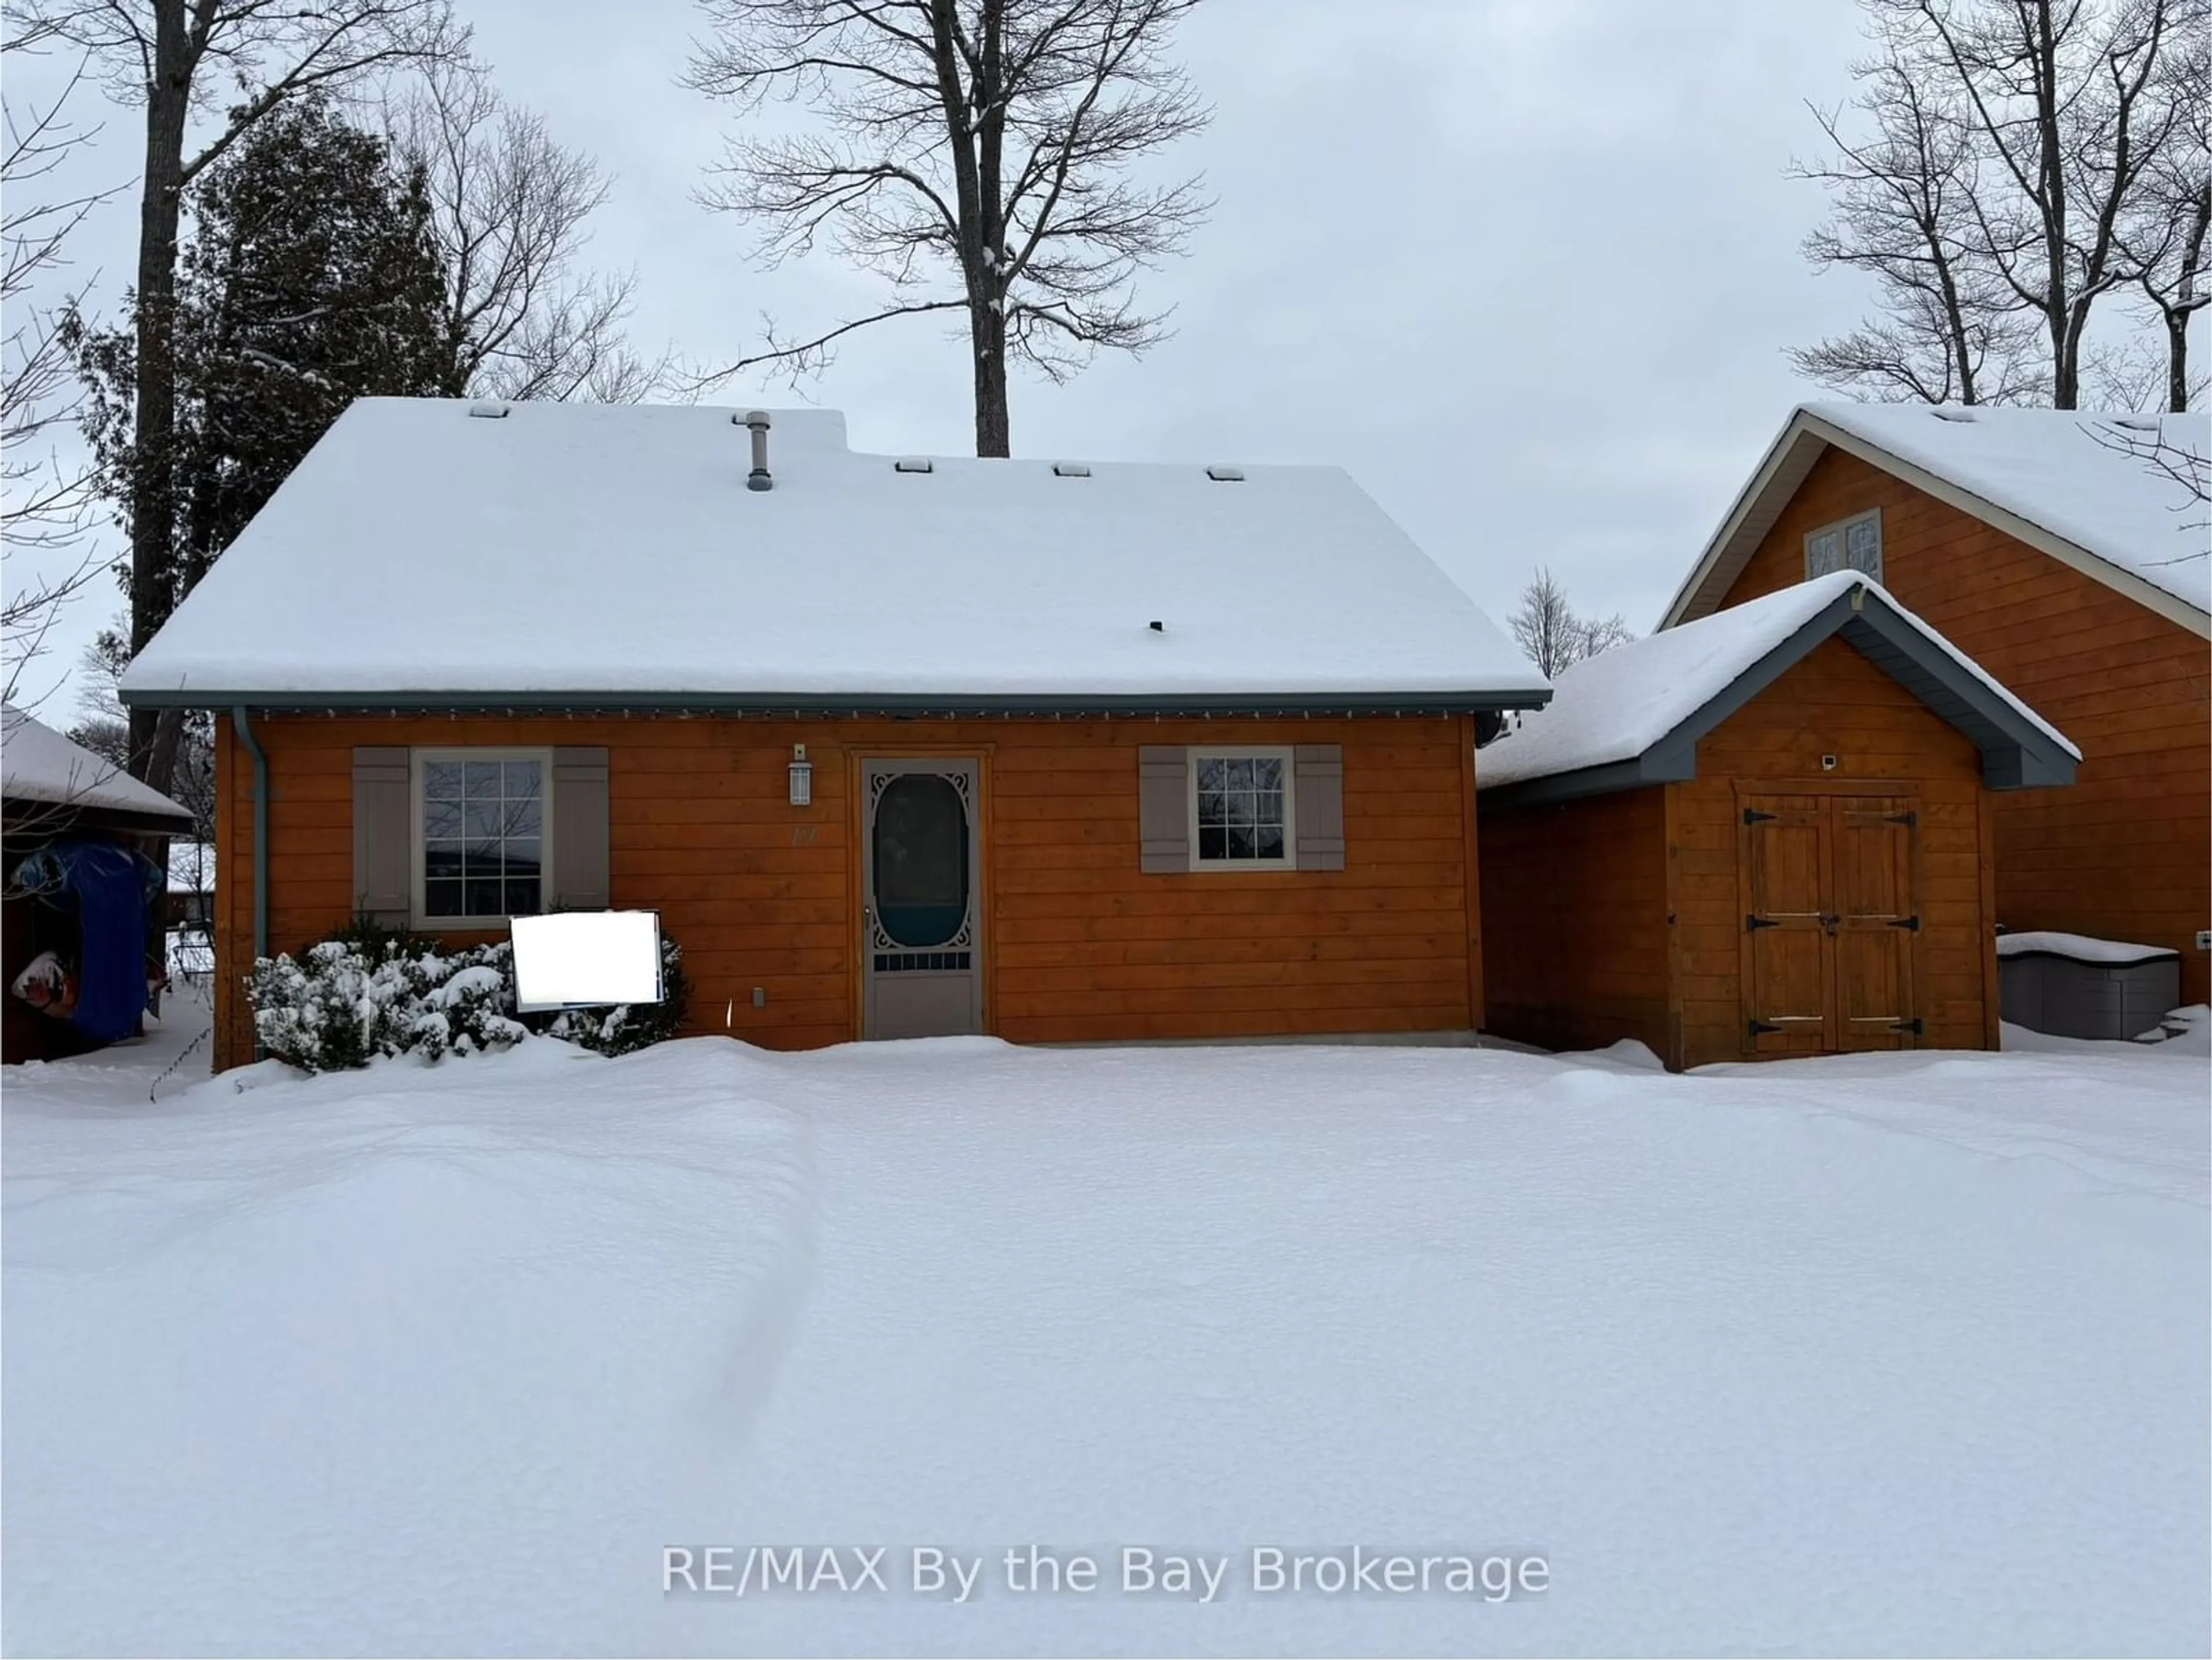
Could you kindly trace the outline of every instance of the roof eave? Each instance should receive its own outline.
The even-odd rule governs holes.
[[[1637,757],[1496,787],[1480,793],[1482,804],[1502,809],[1547,805],[1664,782],[1686,781],[1696,778],[1696,744],[1832,636],[1848,632],[1850,643],[1935,714],[1973,742],[1981,754],[1984,786],[1995,791],[2066,786],[2075,782],[2078,759],[1875,591],[1855,584],[1763,655],[1722,690]]]
[[[346,690],[125,689],[121,700],[131,708],[246,708],[270,712],[324,713],[717,714],[735,716],[846,718],[872,715],[1015,718],[1457,714],[1540,708],[1552,699],[1549,687],[1474,691],[1426,691],[1101,695],[877,693],[826,696],[818,693],[772,692]]]
[[[1796,409],[1665,611],[1659,626],[1663,629],[1711,613],[1825,448],[1836,447],[2114,589],[2167,620],[2212,640],[2212,615],[2101,556],[1801,407]]]

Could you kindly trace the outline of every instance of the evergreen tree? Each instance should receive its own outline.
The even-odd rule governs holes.
[[[356,396],[441,394],[455,379],[444,313],[445,273],[431,233],[430,204],[419,173],[398,167],[382,137],[347,124],[325,99],[308,97],[289,105],[255,125],[204,174],[193,192],[191,231],[179,261],[175,323],[178,399],[169,498],[174,503],[168,605],[179,601]],[[133,441],[133,322],[110,330],[74,329],[78,362],[93,394],[87,423],[107,495],[127,510],[138,460]]]

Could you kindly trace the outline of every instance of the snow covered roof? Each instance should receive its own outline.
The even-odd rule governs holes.
[[[1983,748],[1985,778],[1994,788],[2070,782],[2079,752],[2068,740],[1879,586],[1855,571],[1825,575],[1602,653],[1561,672],[1549,708],[1522,716],[1518,728],[1482,748],[1477,768],[1478,787],[1533,803],[1695,777],[1695,742],[1826,640],[1838,634]]]
[[[855,454],[835,410],[772,410],[768,491],[747,489],[750,440],[742,416],[725,409],[374,398],[356,402],[323,438],[128,671],[124,694],[133,703],[649,704],[656,700],[774,708],[1083,708],[1184,699],[1189,707],[1484,708],[1540,704],[1547,684],[1475,606],[1344,471],[1332,467],[1091,464],[1086,473],[1042,461]]]
[[[0,704],[0,796],[11,802],[28,802],[119,814],[149,821],[148,829],[191,824],[191,815],[185,808],[126,774],[110,762],[12,705]]]
[[[2044,955],[2057,956],[2087,964],[2107,966],[2125,966],[2179,956],[2178,949],[2110,940],[2057,931],[2026,931],[1999,934],[1996,944],[1998,957],[2005,958]]]
[[[1666,613],[1662,628],[1711,613],[1820,454],[1831,446],[1844,450],[2112,587],[2198,633],[2212,634],[2212,557],[2208,557],[2206,508],[2179,478],[2148,457],[2161,444],[2169,460],[2212,456],[2212,417],[2199,414],[2160,416],[2005,407],[1822,402],[1796,408]]]

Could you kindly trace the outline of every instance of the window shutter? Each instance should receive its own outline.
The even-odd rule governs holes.
[[[1141,870],[1148,874],[1189,871],[1190,866],[1188,751],[1184,747],[1148,745],[1139,747],[1139,826]]]
[[[353,903],[356,913],[387,927],[405,927],[411,918],[412,797],[410,750],[404,746],[356,746],[352,752]]]
[[[554,748],[551,793],[553,878],[549,903],[556,909],[605,909],[611,907],[608,751],[605,746],[563,746]]]
[[[1296,746],[1293,805],[1296,839],[1295,866],[1301,870],[1342,870],[1345,866],[1341,746],[1337,745],[1303,745]]]

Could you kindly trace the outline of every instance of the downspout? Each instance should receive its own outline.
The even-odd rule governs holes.
[[[251,727],[246,707],[239,704],[233,708],[234,730],[252,759],[252,775],[253,952],[257,961],[268,954],[268,775],[266,757]]]

